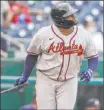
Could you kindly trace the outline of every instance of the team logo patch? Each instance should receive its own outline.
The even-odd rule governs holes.
[[[69,45],[65,46],[63,42],[57,43],[55,46],[54,42],[50,45],[48,49],[48,53],[50,53],[50,51],[55,52],[53,53],[60,52],[60,55],[68,54],[72,54],[77,53],[78,57],[79,56],[83,54],[83,49],[81,43],[80,45],[76,44],[75,43],[75,39],[71,45]]]

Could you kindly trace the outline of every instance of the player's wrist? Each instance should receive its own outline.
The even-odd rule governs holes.
[[[88,74],[89,74],[90,79],[91,79],[93,71],[93,69],[92,71],[89,67],[86,72]]]
[[[91,74],[93,71],[93,70],[89,68],[86,70],[89,71]]]
[[[27,80],[28,79],[30,75],[26,73],[22,73],[21,79],[22,78],[23,78]]]

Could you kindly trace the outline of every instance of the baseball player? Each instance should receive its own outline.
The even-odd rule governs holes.
[[[37,68],[36,77],[36,84],[35,89],[36,87],[36,93],[37,109],[43,109],[47,110],[51,109],[53,110],[57,108],[58,110],[63,109],[73,109],[76,101],[77,92],[78,78],[78,74],[80,70],[81,63],[82,57],[83,55],[88,61],[88,66],[84,71],[80,73],[80,79],[84,82],[89,82],[91,79],[93,71],[95,71],[98,65],[98,52],[97,52],[94,44],[91,38],[92,37],[90,33],[86,30],[82,28],[78,27],[76,17],[75,19],[75,14],[77,10],[73,8],[67,3],[60,3],[53,7],[50,14],[54,23],[54,24],[41,28],[34,36],[27,50],[28,55],[27,55],[25,64],[24,71],[19,79],[18,78],[15,85],[18,85],[27,81],[34,66],[36,63],[36,70]]]

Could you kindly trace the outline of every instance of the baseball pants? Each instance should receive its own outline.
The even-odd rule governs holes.
[[[36,92],[36,96],[37,106],[37,110],[43,109],[47,110],[51,109],[52,110],[56,110],[57,107],[57,110],[63,109],[72,110],[74,109],[74,107],[76,100],[77,92],[78,78],[76,77],[70,79],[64,82],[55,81],[46,76],[42,73],[39,71],[37,71],[36,86],[35,84]]]

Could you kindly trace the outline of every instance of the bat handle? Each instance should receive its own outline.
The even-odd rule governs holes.
[[[26,83],[21,84],[21,88],[17,91],[22,92],[24,91],[24,86],[28,85],[28,82],[24,82]]]

